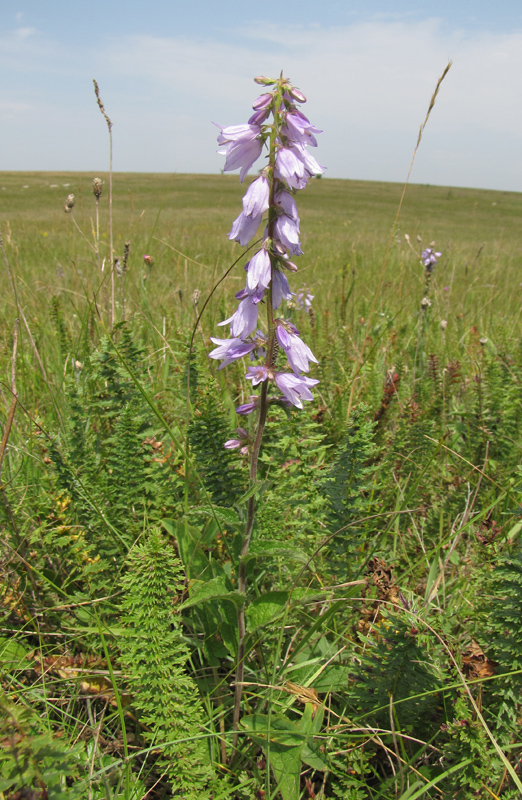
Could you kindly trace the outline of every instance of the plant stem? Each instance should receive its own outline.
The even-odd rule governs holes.
[[[238,650],[235,680],[235,690],[233,724],[233,750],[237,747],[244,670],[246,627],[245,621],[246,601],[246,560],[248,555],[255,519],[256,502],[255,493],[248,499],[246,529],[241,551],[238,574],[238,589],[245,597],[244,603],[238,610]],[[276,159],[276,139],[281,124],[280,111],[285,84],[281,78],[274,106],[274,119],[269,139],[269,160],[267,172],[270,183],[267,235],[267,240],[271,242],[274,234],[274,227],[277,216],[277,210],[275,202],[275,186],[274,171]],[[260,398],[258,425],[251,453],[250,472],[250,480],[251,488],[255,486],[257,479],[258,461],[268,412],[268,379],[262,382]],[[266,305],[267,311],[268,342],[265,366],[270,370],[275,359],[275,328],[273,312],[272,289],[273,279],[268,288]],[[276,258],[270,254],[272,278],[276,267]]]

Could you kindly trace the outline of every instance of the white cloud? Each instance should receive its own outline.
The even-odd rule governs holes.
[[[118,169],[217,171],[223,162],[215,153],[215,132],[209,121],[232,124],[244,121],[257,91],[251,79],[257,74],[277,75],[282,68],[309,97],[306,114],[326,132],[320,137],[319,161],[328,165],[330,176],[402,181],[406,174],[415,142],[437,80],[450,57],[454,63],[443,84],[424,137],[412,177],[413,181],[522,190],[522,166],[519,159],[522,107],[518,101],[522,87],[522,30],[501,34],[450,29],[439,19],[411,22],[379,19],[342,27],[259,24],[221,32],[219,40],[168,36],[137,35],[106,39],[79,49],[47,39],[30,28],[19,28],[26,32],[10,38],[9,65],[17,61],[19,73],[31,72],[45,102],[43,75],[52,71],[58,78],[58,89],[77,114],[69,120],[75,143],[63,168],[81,168],[81,141],[92,152],[91,142],[86,143],[85,120],[92,116],[91,129],[98,126],[90,81],[95,76],[99,81],[103,100],[114,125]],[[3,90],[1,100],[15,116],[26,108],[15,109],[17,98]],[[13,126],[13,147],[17,141]]]

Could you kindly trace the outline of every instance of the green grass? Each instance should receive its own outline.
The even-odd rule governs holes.
[[[126,279],[116,279],[116,318],[128,323],[115,331],[116,352],[108,340],[108,255],[108,176],[101,199],[99,257],[95,254],[93,175],[82,173],[0,173],[0,228],[20,308],[5,277],[0,307],[0,417],[4,431],[9,411],[14,323],[21,313],[17,358],[18,404],[1,473],[0,624],[0,707],[19,728],[14,747],[0,749],[0,782],[23,756],[27,787],[45,776],[53,800],[66,791],[96,800],[175,796],[164,777],[171,768],[161,755],[173,730],[166,705],[160,727],[154,728],[155,710],[175,668],[199,689],[190,717],[215,762],[223,762],[223,741],[228,741],[227,765],[218,768],[217,797],[241,800],[277,794],[274,777],[288,771],[284,800],[313,796],[374,800],[413,797],[517,797],[512,770],[520,755],[520,685],[512,670],[522,664],[521,619],[490,598],[507,596],[515,608],[520,567],[522,320],[521,316],[522,194],[411,185],[393,231],[402,185],[324,179],[313,181],[298,197],[304,254],[289,281],[294,292],[306,284],[314,296],[312,315],[291,307],[280,313],[293,320],[317,357],[315,400],[300,413],[271,409],[260,462],[259,504],[248,576],[248,621],[254,628],[247,654],[245,700],[248,730],[233,761],[230,746],[237,561],[245,514],[246,463],[221,445],[239,423],[233,408],[251,393],[241,361],[221,371],[208,357],[211,336],[227,336],[217,324],[235,308],[234,293],[244,286],[243,260],[213,295],[201,319],[191,366],[190,403],[186,391],[188,345],[198,314],[216,282],[243,250],[226,237],[245,191],[235,176],[114,174],[114,249],[121,259],[126,239],[131,243]],[[147,596],[147,550],[153,542],[186,578],[182,594]],[[184,631],[163,656],[150,688],[145,637],[154,631]],[[442,253],[429,286],[430,309],[421,313],[426,276],[418,254],[433,242]],[[497,665],[484,681],[468,669],[472,638]],[[122,611],[122,584],[151,625],[136,633]],[[285,682],[319,692],[320,712],[316,715],[284,689]],[[87,663],[87,690],[52,660],[60,657],[67,666]],[[76,199],[73,215],[64,214],[63,202],[71,191]],[[132,693],[127,680],[139,655]],[[142,260],[146,252],[155,258],[150,270]],[[0,739],[9,733],[0,715]]]
[[[493,314],[514,315],[520,299],[520,268],[522,264],[522,194],[412,185],[407,191],[378,304],[396,315],[421,292],[424,272],[403,240],[406,233],[419,251],[433,242],[444,253],[434,277],[437,312],[444,317],[464,313],[470,325],[478,324],[487,336]],[[242,251],[225,237],[239,211],[243,189],[235,176],[114,174],[114,245],[117,256],[122,254],[124,240],[131,239],[130,268],[126,284],[135,298],[143,273],[143,253],[153,253],[156,262],[148,284],[155,320],[170,313],[178,289],[190,294],[197,287],[204,296],[214,281]],[[401,185],[324,179],[313,182],[299,198],[304,253],[296,279],[313,287],[320,306],[336,300],[341,289],[343,271],[349,286],[355,269],[354,297],[370,301],[376,288],[402,190]],[[98,276],[86,246],[63,211],[64,196],[73,191],[76,197],[75,218],[86,237],[91,237],[94,209],[90,175],[65,173],[0,173],[1,196],[0,226],[28,293],[39,294],[64,290],[81,292],[78,270],[90,292],[97,286]],[[100,175],[106,181],[100,205],[101,255],[108,255],[108,176]],[[229,280],[235,292],[242,279],[240,269]],[[445,286],[451,286],[451,293],[441,293]],[[416,236],[422,236],[422,245],[417,245]],[[57,270],[66,276],[57,281]]]

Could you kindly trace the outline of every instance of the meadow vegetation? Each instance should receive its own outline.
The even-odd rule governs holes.
[[[247,641],[239,739],[233,748],[232,720],[237,652],[238,565],[249,493],[247,462],[240,452],[223,449],[239,423],[234,408],[248,399],[243,360],[220,372],[208,356],[217,323],[234,311],[233,295],[244,285],[243,261],[211,292],[243,249],[226,237],[244,191],[235,176],[114,174],[113,210],[116,318],[111,328],[108,179],[105,174],[97,224],[91,174],[0,173],[0,233],[3,243],[0,342],[0,523],[0,797],[103,800],[152,798],[410,800],[418,798],[519,798],[522,794],[521,692],[522,686],[522,226],[522,194],[411,185],[394,228],[402,185],[315,179],[299,197],[303,251],[291,288],[314,294],[310,312],[293,301],[285,313],[304,334],[319,362],[309,373],[320,382],[303,411],[272,407],[260,460],[255,529],[248,558]],[[432,244],[442,255],[428,280],[419,254]],[[62,208],[69,192],[76,198],[70,214]]]

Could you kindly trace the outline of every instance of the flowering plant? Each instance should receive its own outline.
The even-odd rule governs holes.
[[[246,377],[253,387],[260,385],[260,394],[250,396],[248,402],[237,407],[236,412],[244,416],[258,410],[257,428],[252,441],[244,427],[237,428],[237,437],[225,442],[226,449],[240,448],[243,454],[250,453],[250,483],[255,490],[258,459],[269,405],[272,401],[303,409],[303,401],[314,399],[310,390],[318,381],[308,376],[311,361],[317,363],[315,356],[301,338],[298,328],[290,321],[273,313],[293,297],[285,272],[298,271],[291,258],[301,255],[300,222],[294,197],[296,191],[305,187],[310,178],[323,172],[322,168],[306,148],[317,145],[315,134],[321,133],[297,107],[307,101],[305,96],[281,75],[279,79],[256,78],[255,82],[263,86],[265,91],[253,104],[253,114],[246,124],[220,128],[218,142],[225,157],[224,171],[239,169],[241,182],[266,148],[267,162],[256,179],[250,184],[243,199],[243,209],[233,223],[228,237],[246,248],[255,236],[264,217],[266,223],[259,246],[245,266],[246,286],[235,295],[239,303],[235,312],[219,325],[230,325],[230,339],[211,338],[216,348],[208,355],[222,361],[221,368],[248,355],[255,364],[248,367]],[[238,648],[234,713],[234,748],[237,743],[245,654],[245,604],[238,609]],[[248,498],[247,518],[238,571],[238,590],[246,597],[246,561],[254,525],[255,491]],[[266,333],[258,328],[259,309],[264,302],[266,309]],[[279,352],[284,353],[291,371],[281,371],[276,363]],[[269,395],[269,386],[275,386],[281,395]],[[311,302],[312,296],[308,293],[305,301]]]
[[[251,183],[243,199],[243,209],[232,225],[229,237],[246,247],[256,234],[266,212],[267,216],[261,245],[245,266],[247,286],[235,295],[240,304],[233,315],[219,324],[230,325],[231,339],[210,338],[217,346],[210,354],[211,358],[222,360],[221,368],[247,355],[253,360],[263,358],[263,365],[249,368],[246,378],[254,385],[263,384],[260,400],[244,404],[236,410],[243,415],[274,401],[303,408],[303,400],[313,399],[310,390],[318,381],[303,374],[309,372],[309,363],[318,361],[308,346],[301,340],[298,329],[290,321],[274,317],[274,311],[293,297],[285,271],[295,272],[297,268],[290,258],[302,254],[300,242],[300,224],[293,192],[305,187],[310,177],[323,172],[322,168],[305,147],[318,145],[314,134],[320,133],[296,105],[306,102],[304,95],[286,79],[271,80],[263,77],[255,80],[268,90],[253,103],[254,112],[247,124],[220,128],[218,143],[224,147],[220,152],[226,157],[224,171],[239,169],[241,182],[266,146],[268,162],[257,179]],[[284,352],[292,373],[280,372],[275,367],[278,344]],[[265,301],[267,314],[267,335],[257,329],[260,304]],[[282,396],[268,398],[268,383],[275,384]]]

